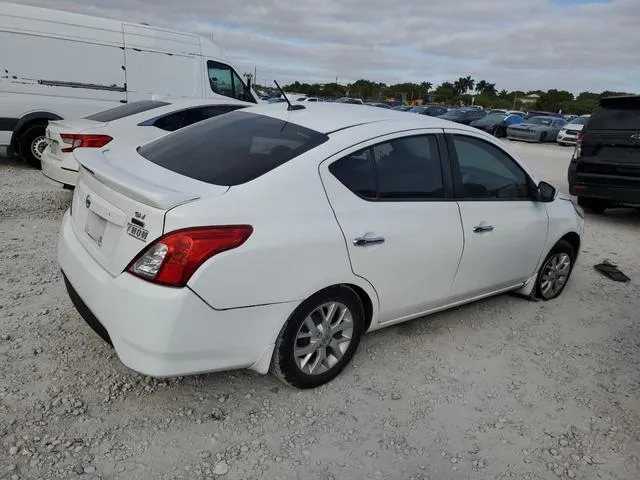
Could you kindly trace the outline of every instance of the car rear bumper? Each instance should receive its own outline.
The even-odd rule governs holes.
[[[640,205],[640,188],[621,187],[617,187],[605,185],[577,183],[570,186],[569,190],[572,195],[579,197],[597,199],[619,204]]]
[[[76,186],[79,165],[74,161],[56,159],[47,153],[49,149],[46,149],[41,159],[42,171],[45,176],[57,182],[70,186]]]
[[[577,175],[577,162],[572,159],[568,171],[568,181],[570,194],[578,197],[587,198],[591,198],[621,204],[640,205],[640,186],[620,186],[610,185],[611,181],[608,177],[604,176],[599,180],[597,175],[589,175],[588,179]]]
[[[172,288],[155,285],[125,273],[113,277],[92,258],[77,239],[67,211],[63,218],[58,245],[58,258],[71,299],[79,312],[88,324],[107,341],[112,343],[121,361],[131,369],[149,376],[164,377],[249,367],[266,374],[274,343],[282,326],[297,304],[287,303],[227,310],[214,310],[188,288]]]

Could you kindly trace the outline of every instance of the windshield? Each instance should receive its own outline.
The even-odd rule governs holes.
[[[532,124],[550,126],[554,119],[549,117],[545,117],[537,116],[538,117],[533,117],[527,120],[527,123]]]
[[[569,123],[569,124],[574,125],[586,125],[589,119],[589,117],[585,116],[583,117],[579,117],[572,119]]]
[[[466,111],[458,110],[452,110],[443,114],[441,117],[459,117],[464,115]]]
[[[499,122],[505,119],[507,114],[503,113],[491,113],[487,115],[481,120],[485,120],[491,122]]]

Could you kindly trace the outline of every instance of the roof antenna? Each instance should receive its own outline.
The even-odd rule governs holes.
[[[282,89],[276,80],[274,80],[274,82],[283,97],[288,104],[288,108],[287,109],[288,111],[299,110],[305,109],[305,106],[300,104],[294,105],[292,105]]]

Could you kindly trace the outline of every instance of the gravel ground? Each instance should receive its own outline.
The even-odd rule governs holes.
[[[271,377],[242,371],[159,381],[133,373],[121,365],[113,351],[83,323],[66,295],[56,261],[56,239],[59,221],[72,194],[46,181],[41,173],[4,158],[0,166],[0,479],[353,479],[640,479],[640,300],[637,283],[640,278],[640,214],[631,209],[588,217],[584,249],[570,283],[561,298],[543,304],[505,295],[366,335],[353,363],[337,380],[315,391],[293,391]],[[553,145],[512,144],[540,176],[566,191],[566,169],[571,150]],[[592,266],[609,258],[633,279],[630,284],[615,283],[596,272]]]

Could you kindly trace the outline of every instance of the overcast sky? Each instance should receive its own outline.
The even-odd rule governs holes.
[[[640,92],[640,0],[85,0],[12,0],[17,2],[197,32],[216,40],[242,71],[252,71],[255,65],[259,83],[279,81],[335,82],[344,83],[362,78],[389,83],[405,81],[429,81],[434,84],[468,75],[496,83],[498,88],[529,90],[559,88],[575,92],[608,90]]]

